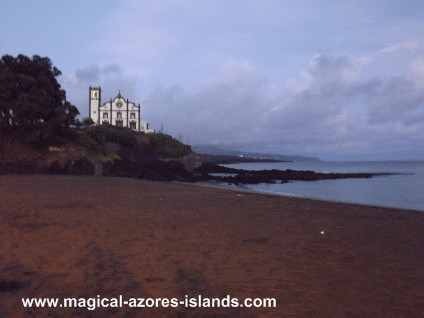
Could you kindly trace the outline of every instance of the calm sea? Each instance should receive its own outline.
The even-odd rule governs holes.
[[[299,197],[311,198],[379,206],[418,210],[424,212],[424,162],[397,161],[395,162],[315,162],[265,163],[253,163],[222,165],[227,167],[251,170],[277,169],[282,170],[288,169],[297,170],[311,170],[317,172],[372,172],[379,173],[383,172],[392,173],[407,173],[402,175],[384,176],[379,176],[368,179],[348,179],[312,181],[295,181],[284,184],[270,184],[246,185],[246,187],[258,191],[275,193]]]

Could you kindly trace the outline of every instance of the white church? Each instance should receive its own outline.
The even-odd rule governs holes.
[[[90,117],[96,125],[101,124],[109,124],[122,127],[128,127],[136,131],[143,133],[154,133],[154,131],[148,128],[149,124],[140,119],[140,112],[141,106],[124,99],[119,92],[115,98],[101,105],[101,87],[93,87],[89,86],[89,111]]]

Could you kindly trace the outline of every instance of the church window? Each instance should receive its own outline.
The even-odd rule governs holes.
[[[120,119],[122,119],[122,113],[120,112],[117,113],[117,118]]]
[[[121,120],[117,120],[116,122],[116,126],[121,127],[123,127],[123,121]]]
[[[130,128],[132,129],[136,129],[136,122],[130,122]]]
[[[104,112],[106,113],[103,113],[103,118],[106,119],[108,118],[108,113]]]
[[[120,108],[124,105],[123,104],[121,101],[118,101],[116,104],[117,107]]]
[[[135,113],[130,113],[130,117],[131,119],[135,119]]]

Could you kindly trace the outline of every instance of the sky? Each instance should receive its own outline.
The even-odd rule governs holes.
[[[230,145],[239,150],[319,157],[323,160],[424,160],[424,0],[376,0],[372,1],[308,0],[287,1],[283,0],[160,0],[152,1],[106,0],[64,1],[42,0],[36,1],[0,0],[0,54],[49,57],[62,74],[58,80],[67,93],[67,100],[79,108],[81,118],[88,116],[89,86],[101,86],[103,103],[115,97],[120,90],[122,96],[142,106],[142,119],[150,123],[149,128],[166,132],[191,145]]]

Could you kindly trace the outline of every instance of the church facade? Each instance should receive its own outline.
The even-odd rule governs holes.
[[[127,127],[139,132],[146,133],[152,133],[155,131],[148,128],[149,124],[140,119],[140,112],[141,106],[131,102],[121,96],[120,91],[115,98],[101,105],[101,87],[93,87],[89,86],[89,111],[90,117],[96,125],[107,124],[123,127]]]

